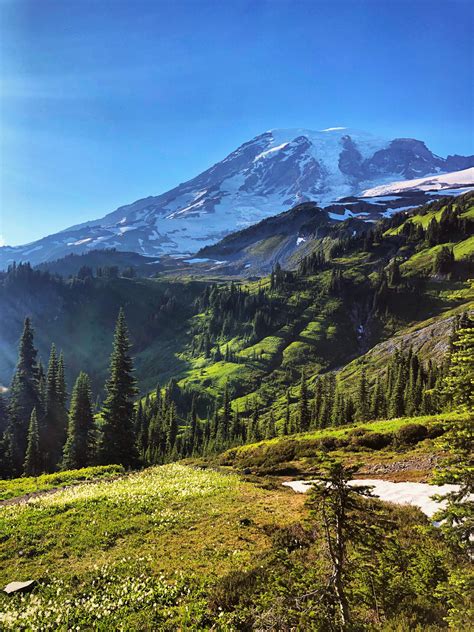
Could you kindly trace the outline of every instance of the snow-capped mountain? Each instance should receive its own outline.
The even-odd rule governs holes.
[[[318,131],[299,129],[279,129],[266,132],[243,144],[224,159],[194,178],[160,195],[145,198],[119,208],[101,219],[87,222],[23,246],[0,248],[0,270],[13,261],[28,260],[34,264],[59,258],[71,253],[82,253],[92,249],[111,248],[154,256],[192,254],[230,233],[306,201],[314,201],[320,206],[327,206],[341,198],[357,195],[368,189],[395,181],[454,171],[474,166],[474,157],[450,156],[442,158],[433,154],[422,141],[405,138],[385,140],[367,133],[346,128],[337,127]]]

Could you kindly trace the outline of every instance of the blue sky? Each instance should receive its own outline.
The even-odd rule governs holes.
[[[338,125],[364,129],[386,137],[409,136],[423,139],[436,154],[474,154],[472,4],[466,0],[311,0],[213,0],[167,0],[0,0],[1,126],[0,235],[9,245],[24,243],[88,219],[97,218],[123,204],[164,191],[202,171],[253,136],[274,127],[306,127],[314,130]]]

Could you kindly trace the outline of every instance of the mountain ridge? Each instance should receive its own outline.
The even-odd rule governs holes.
[[[15,260],[36,264],[61,257],[72,252],[80,254],[91,249],[112,248],[154,256],[167,255],[180,256],[194,254],[202,248],[218,241],[228,234],[302,203],[312,201],[324,207],[344,198],[360,194],[367,189],[403,179],[414,179],[474,166],[474,156],[449,156],[443,159],[431,152],[423,141],[408,138],[382,139],[368,133],[348,128],[331,128],[321,131],[294,128],[269,130],[244,143],[219,162],[195,177],[157,196],[148,196],[118,208],[99,219],[81,223],[23,246],[5,246],[0,248],[0,268],[4,268]]]

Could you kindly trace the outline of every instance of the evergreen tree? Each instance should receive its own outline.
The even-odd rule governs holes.
[[[102,412],[101,440],[99,458],[103,464],[121,464],[128,467],[136,466],[138,458],[133,424],[134,412],[133,398],[137,392],[135,379],[133,375],[133,362],[129,354],[130,346],[129,337],[123,309],[120,309],[116,326],[112,353],[110,362],[109,377],[106,383],[106,395]]]
[[[230,399],[229,394],[228,385],[226,384],[223,397],[223,405],[222,416],[220,420],[219,431],[219,438],[222,444],[228,441],[231,421],[231,417],[232,413]]]
[[[450,544],[457,553],[465,554],[468,561],[472,561],[474,554],[474,525],[473,521],[474,509],[474,427],[472,414],[445,423],[445,433],[440,440],[440,446],[448,455],[436,471],[434,482],[438,484],[455,484],[457,488],[441,497],[447,503],[434,517],[440,522],[441,529]],[[448,385],[451,378],[447,377]]]
[[[41,411],[41,399],[39,389],[39,374],[37,360],[37,354],[33,340],[34,334],[29,317],[24,320],[24,327],[19,346],[19,353],[17,365],[12,381],[8,408],[9,426],[14,473],[19,475],[22,470],[27,448],[27,435],[32,412],[35,407],[38,415]]]
[[[169,457],[173,455],[173,451],[177,451],[176,443],[178,432],[178,423],[175,405],[172,403],[169,408],[168,413],[168,429],[166,442],[166,446],[167,456]]]
[[[291,431],[291,427],[290,404],[290,391],[288,388],[286,392],[286,397],[285,416],[283,428],[283,435],[288,435]]]
[[[465,410],[474,410],[474,323],[469,317],[461,323],[461,328],[457,330],[452,343],[454,349],[450,357],[450,362],[449,371],[445,381],[445,391],[453,407]]]
[[[7,428],[8,424],[8,410],[7,405],[2,393],[0,391],[0,438],[2,437]]]
[[[433,264],[433,274],[448,275],[453,271],[455,262],[454,254],[452,249],[446,246],[442,246],[436,254],[434,263]]]
[[[400,269],[400,265],[399,261],[396,257],[392,262],[389,269],[389,284],[392,286],[399,286],[402,280]]]
[[[275,437],[276,435],[276,427],[275,418],[273,412],[271,409],[269,417],[267,421],[267,424],[265,432],[265,438],[267,439],[271,439]]]
[[[345,419],[346,406],[345,405],[345,399],[342,390],[341,385],[337,382],[331,417],[331,424],[335,426],[344,424],[346,420]]]
[[[369,419],[369,398],[367,381],[366,376],[366,371],[365,367],[361,370],[359,382],[357,390],[356,409],[356,420],[359,422],[363,422]]]
[[[405,391],[406,381],[404,367],[401,362],[398,368],[397,377],[393,387],[393,391],[389,405],[389,417],[394,418],[403,416],[405,409],[404,395]]]
[[[89,376],[85,373],[81,372],[76,381],[72,393],[67,438],[64,448],[63,461],[62,465],[64,469],[74,469],[86,467],[92,463],[93,458],[93,435],[94,421],[92,409],[92,399]]]
[[[328,460],[323,469],[317,476],[317,481],[313,485],[308,502],[311,511],[323,528],[323,534],[331,568],[329,584],[329,589],[333,595],[336,611],[335,622],[336,626],[329,629],[347,630],[351,629],[347,579],[347,568],[350,563],[349,556],[349,544],[352,539],[365,528],[368,507],[360,502],[361,497],[367,497],[371,496],[370,486],[351,486],[349,483],[357,468],[353,467],[347,468],[335,461]]]
[[[298,432],[304,432],[308,430],[310,425],[310,415],[307,384],[306,379],[304,369],[301,375],[300,390],[298,412]]]
[[[386,403],[382,386],[380,378],[378,377],[373,388],[372,393],[370,408],[370,415],[371,419],[383,419],[386,415]]]
[[[24,465],[24,472],[26,476],[38,476],[42,470],[42,462],[40,450],[39,431],[36,409],[35,407],[31,414],[28,433],[28,438],[26,454]]]

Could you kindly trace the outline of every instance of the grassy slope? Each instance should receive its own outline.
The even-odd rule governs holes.
[[[68,625],[86,622],[84,611],[89,607],[89,593],[95,593],[96,604],[87,622],[92,625],[103,625],[102,629],[176,629],[186,621],[186,609],[199,603],[202,589],[229,570],[247,568],[269,545],[269,531],[277,525],[290,524],[301,517],[303,498],[279,486],[277,490],[268,490],[239,480],[236,476],[194,469],[175,464],[151,469],[115,480],[81,485],[25,503],[0,507],[0,585],[12,580],[37,579],[40,583],[32,610],[26,609],[20,598],[0,596],[0,613],[6,607],[3,623],[6,629],[20,629],[19,617],[41,616],[42,625],[49,618],[47,600],[53,596],[55,614],[63,618],[50,629],[60,629],[69,615]],[[113,583],[124,591],[121,595],[110,594],[113,590],[103,572],[114,577]],[[144,571],[150,589],[144,596],[139,592]],[[77,598],[83,598],[83,605],[77,605]],[[163,600],[170,605],[163,610]],[[135,598],[128,604],[129,595]]]
[[[115,465],[109,465],[105,466],[96,466],[75,470],[60,471],[50,474],[44,474],[37,477],[23,477],[15,479],[0,479],[0,501],[51,490],[59,488],[79,484],[89,480],[89,482],[109,478],[116,477],[124,472],[123,467]]]
[[[396,437],[400,431],[414,424],[422,425],[429,429],[439,429],[440,425],[460,417],[458,413],[445,413],[445,414],[375,421],[317,430],[262,441],[233,448],[216,458],[219,463],[237,469],[248,469],[257,474],[298,477],[306,477],[319,468],[321,461],[327,454],[349,465],[357,465],[360,475],[398,481],[429,481],[435,464],[442,455],[434,439],[429,438],[410,444],[401,443],[395,439],[384,448],[365,447],[357,443],[357,439],[362,436],[388,434]]]

